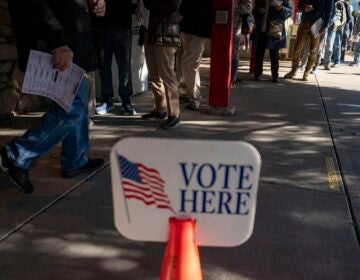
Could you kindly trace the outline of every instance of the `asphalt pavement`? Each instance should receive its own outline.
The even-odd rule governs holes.
[[[248,63],[244,62],[241,68],[240,76],[243,80],[239,87],[231,89],[230,104],[236,108],[236,114],[231,117],[208,115],[182,108],[180,127],[172,131],[161,130],[159,121],[142,121],[139,115],[152,110],[152,94],[147,92],[134,97],[133,102],[139,114],[135,116],[121,116],[118,110],[109,115],[96,117],[95,125],[91,127],[91,157],[103,157],[108,163],[96,172],[69,179],[61,179],[59,161],[61,148],[58,147],[34,166],[30,174],[36,190],[32,195],[18,193],[4,175],[0,173],[0,280],[77,279],[106,279],[143,280],[158,279],[166,244],[130,241],[121,236],[114,227],[109,158],[110,149],[121,138],[131,136],[164,138],[229,140],[249,142],[257,148],[262,158],[262,164],[254,231],[252,237],[242,246],[231,248],[217,248],[199,247],[204,280],[280,279],[360,279],[360,230],[360,94],[360,68],[353,68],[346,65],[311,76],[308,82],[301,81],[301,72],[295,80],[280,79],[278,83],[272,83],[268,63],[261,81],[253,81],[253,76],[247,73]],[[0,145],[15,136],[21,135],[42,113],[32,113],[16,117],[12,123],[0,128]],[[201,70],[205,106],[209,82],[209,61],[204,59]],[[289,61],[281,62],[281,77],[289,70]]]

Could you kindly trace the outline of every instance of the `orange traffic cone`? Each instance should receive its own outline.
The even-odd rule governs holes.
[[[166,249],[161,271],[160,280],[202,280],[202,277],[200,261],[198,249],[194,236],[195,230],[195,219],[189,218],[183,219],[173,217],[169,219],[169,238]]]

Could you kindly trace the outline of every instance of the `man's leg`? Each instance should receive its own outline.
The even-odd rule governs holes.
[[[312,36],[311,35],[310,42],[310,47],[307,65],[306,66],[303,77],[303,80],[307,80],[309,74],[312,68],[315,63],[317,52],[319,47],[320,37],[315,38]]]
[[[163,81],[165,90],[165,95],[167,103],[168,118],[166,122],[163,127],[168,129],[176,127],[179,123],[179,115],[180,111],[179,108],[178,85],[176,74],[174,68],[175,60],[175,56],[177,47],[173,46],[158,46],[154,45],[154,52],[157,63],[159,75]]]
[[[342,44],[343,34],[344,27],[340,27],[336,32],[335,37],[333,54],[334,58],[334,65],[333,63],[332,67],[335,67],[340,64],[341,56],[341,48]]]
[[[320,38],[319,45],[315,61],[313,69],[311,71],[312,74],[317,74],[318,70],[318,66],[320,65],[321,59],[324,52],[327,35],[327,31],[320,36]]]
[[[145,56],[148,69],[149,73],[149,77],[154,98],[154,112],[160,115],[166,116],[167,110],[164,85],[159,73],[153,45],[147,45],[147,38],[148,36],[146,32],[144,42]],[[150,119],[152,113],[143,115],[146,120],[148,114]]]
[[[349,64],[352,66],[360,66],[360,40],[359,42],[355,42],[354,45],[354,59],[353,63]]]
[[[272,78],[273,82],[277,82],[278,81],[279,71],[279,49],[271,49],[269,50],[270,54],[271,64],[271,68]]]
[[[78,116],[72,122],[72,126],[68,128],[68,132],[62,141],[62,146],[61,163],[62,169],[64,172],[77,170],[86,164],[88,160],[89,139],[88,118],[88,111],[86,106],[88,102],[87,89],[87,83],[83,82],[78,92],[77,97],[72,104],[73,110],[76,110]]]
[[[264,56],[266,48],[266,33],[264,32],[260,32],[258,35],[258,39],[256,43],[256,61],[255,76],[255,80],[258,80],[261,75],[262,75],[263,71],[263,64]]]
[[[304,49],[305,44],[311,35],[311,26],[312,24],[308,22],[300,23],[297,33],[294,52],[292,62],[292,67],[291,71],[284,76],[284,78],[293,78],[296,74],[297,70],[299,66],[300,58],[302,53],[303,47]]]
[[[102,115],[107,113],[113,109],[113,100],[114,94],[113,90],[112,69],[112,61],[114,52],[113,47],[113,34],[110,27],[97,28],[98,38],[99,36],[100,46],[101,66],[99,70],[100,77],[101,81],[101,86],[102,104],[96,108],[96,113]]]
[[[182,44],[178,49],[176,55],[175,70],[176,72],[179,85],[179,96],[180,100],[188,101],[186,85],[184,80],[182,68],[182,59],[184,52]]]
[[[332,30],[329,30],[327,36],[325,48],[324,60],[324,64],[325,70],[330,70],[329,66],[330,64],[331,58],[333,51],[334,44],[336,32]]]
[[[241,33],[239,29],[239,34],[234,34],[233,38],[232,51],[231,73],[231,82],[235,84],[238,79],[237,75],[238,71],[239,63],[240,49],[241,37]]]
[[[113,48],[118,68],[119,87],[118,90],[119,95],[122,101],[122,105],[124,112],[133,115],[135,112],[132,107],[131,102],[131,97],[133,93],[132,83],[131,68],[131,55],[132,39],[131,30],[126,28],[114,27],[113,30]]]
[[[302,68],[301,72],[302,71],[304,70],[304,68],[305,64],[306,65],[308,58],[310,47],[310,43],[308,40],[305,44],[305,47],[302,52],[301,59],[300,68]]]
[[[41,118],[40,122],[28,130],[23,136],[16,138],[9,142],[1,152],[1,167],[4,172],[3,163],[5,157],[6,166],[9,170],[10,176],[24,192],[32,192],[26,190],[26,185],[28,184],[27,171],[30,167],[33,161],[41,157],[47,153],[63,140],[64,147],[61,160],[62,168],[73,168],[80,172],[84,167],[88,167],[89,161],[87,157],[87,153],[89,145],[88,134],[88,97],[86,80],[84,79],[75,97],[69,112],[67,112],[57,104]],[[104,162],[100,159],[95,161],[96,164],[90,166],[95,168],[101,166]],[[22,176],[20,181],[14,177],[14,172]],[[68,141],[76,136],[77,138],[73,141]]]
[[[183,77],[185,82],[189,100],[189,108],[197,109],[200,105],[201,98],[200,85],[200,79],[199,68],[202,56],[205,46],[207,39],[196,36],[186,33],[181,33],[182,40],[184,53],[182,59],[182,65]]]
[[[96,109],[96,89],[95,76],[95,72],[89,72],[88,74],[87,72],[88,91],[88,95],[89,101],[88,99],[88,104],[89,118],[91,124],[94,120]]]

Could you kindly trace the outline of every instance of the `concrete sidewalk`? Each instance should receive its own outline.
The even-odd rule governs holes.
[[[322,71],[307,82],[296,80],[282,80],[277,84],[271,82],[270,76],[265,76],[263,81],[256,82],[247,74],[241,75],[244,80],[240,87],[231,89],[231,104],[237,108],[235,117],[223,117],[207,115],[183,109],[181,116],[182,124],[178,129],[171,131],[160,130],[160,122],[142,121],[139,116],[126,117],[115,114],[97,117],[95,126],[91,128],[91,156],[100,156],[108,160],[110,149],[120,138],[130,136],[156,137],[161,138],[235,140],[246,141],[252,144],[259,150],[263,160],[254,233],[248,242],[237,248],[200,248],[201,261],[205,280],[278,279],[360,279],[360,253],[356,226],[360,221],[360,138],[359,121],[360,99],[358,88],[360,84],[360,69],[343,66],[328,73]],[[51,155],[39,161],[31,172],[31,177],[36,187],[34,194],[25,196],[12,188],[6,178],[0,173],[0,279],[13,280],[24,279],[158,279],[165,244],[127,241],[114,229],[109,165],[95,173],[72,179],[60,178],[59,147]],[[13,136],[22,134],[40,114],[19,116],[11,126],[1,128],[0,145]],[[152,97],[149,92],[133,98],[138,113],[147,112],[152,108]],[[209,63],[205,60],[202,66],[203,92],[207,92]],[[289,69],[289,62],[282,62],[282,77]],[[249,67],[244,64],[243,73]]]

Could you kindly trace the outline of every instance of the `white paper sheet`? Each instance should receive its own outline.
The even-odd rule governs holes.
[[[31,50],[25,74],[22,90],[22,92],[47,97],[54,101],[64,109],[64,110],[69,111],[74,98],[78,90],[85,73],[85,71],[77,65],[73,64],[67,69],[61,72],[53,68],[53,65],[51,61],[52,55],[42,52]]]
[[[312,25],[311,30],[312,33],[315,39],[316,38],[321,34],[320,32],[323,26],[323,20],[324,19],[320,18]]]

